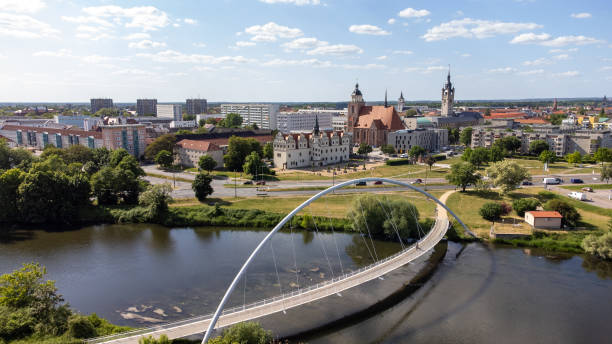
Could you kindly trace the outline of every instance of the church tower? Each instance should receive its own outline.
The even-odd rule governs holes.
[[[557,111],[558,107],[557,98],[555,98],[553,104],[552,110],[553,112]]]
[[[397,112],[403,112],[405,105],[405,101],[403,96],[403,92],[401,92],[398,101],[397,108]]]
[[[606,95],[604,95],[602,103],[602,107],[604,110],[604,112],[607,107],[607,99]]]
[[[443,85],[442,93],[441,116],[448,117],[454,115],[453,108],[454,96],[455,90],[451,82],[450,71],[450,67],[447,78],[447,82]]]
[[[365,104],[362,94],[357,83],[353,92],[351,96],[351,100],[348,105],[347,120],[347,126],[348,132],[353,132],[353,129],[358,120],[361,109]]]

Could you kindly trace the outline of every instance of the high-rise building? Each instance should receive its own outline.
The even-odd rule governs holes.
[[[186,99],[186,112],[188,115],[192,115],[203,114],[207,112],[207,100],[205,99]]]
[[[444,85],[442,89],[442,99],[441,112],[441,116],[448,117],[454,115],[453,107],[455,90],[451,82],[450,75],[450,69],[447,77],[447,81]]]
[[[179,104],[160,105],[158,104],[156,108],[157,110],[157,117],[160,118],[170,118],[174,120],[172,121],[182,121],[182,106]]]
[[[221,104],[221,114],[226,115],[230,113],[235,113],[240,115],[243,119],[242,126],[249,126],[255,124],[261,129],[277,129],[277,119],[279,112],[279,104]]]
[[[113,108],[113,101],[112,99],[100,98],[92,98],[94,99],[90,99],[90,101],[91,113],[95,113],[101,109],[106,108]]]
[[[280,112],[277,119],[277,129],[283,133],[289,133],[293,131],[311,131],[317,121],[321,130],[331,130],[333,127],[332,122],[333,112],[320,112],[316,110],[312,110],[310,111],[286,112]]]
[[[152,115],[156,115],[157,105],[157,99],[137,99],[136,109],[138,117],[139,116]]]

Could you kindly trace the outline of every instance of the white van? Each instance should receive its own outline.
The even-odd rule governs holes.
[[[569,197],[578,200],[583,201],[587,200],[587,196],[584,193],[580,192],[572,192],[568,194]]]
[[[544,178],[543,180],[543,184],[548,185],[553,185],[560,184],[560,182],[558,178]]]

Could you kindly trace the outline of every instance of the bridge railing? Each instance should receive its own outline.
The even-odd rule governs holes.
[[[333,278],[304,288],[299,288],[293,291],[240,306],[224,309],[222,315],[228,315],[263,306],[307,293],[320,288],[343,280],[371,269],[399,257],[409,251],[415,248],[410,246],[394,254],[368,265]],[[141,335],[145,335],[162,330],[176,327],[210,319],[213,317],[213,313],[197,316],[184,319],[163,324],[155,325],[143,328],[111,335],[84,340],[87,343],[100,343],[111,340]],[[437,226],[440,220],[436,218],[433,228]],[[446,222],[446,229],[450,226],[449,220],[441,220]]]

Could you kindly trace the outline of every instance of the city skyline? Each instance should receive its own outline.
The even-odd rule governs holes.
[[[0,87],[0,102],[86,102],[89,98],[108,97],[118,103],[133,102],[138,98],[155,98],[165,102],[183,101],[187,98],[205,98],[212,102],[261,102],[348,101],[354,84],[358,79],[366,101],[380,101],[386,89],[394,102],[402,91],[406,100],[437,100],[450,64],[458,99],[513,99],[595,97],[611,94],[609,85],[612,78],[612,48],[610,30],[601,30],[612,13],[612,5],[597,1],[583,3],[538,1],[460,1],[447,4],[396,1],[378,2],[338,0],[230,0],[201,4],[196,1],[169,2],[161,1],[100,1],[0,0],[0,42],[6,47],[0,55],[0,74],[4,75]]]

